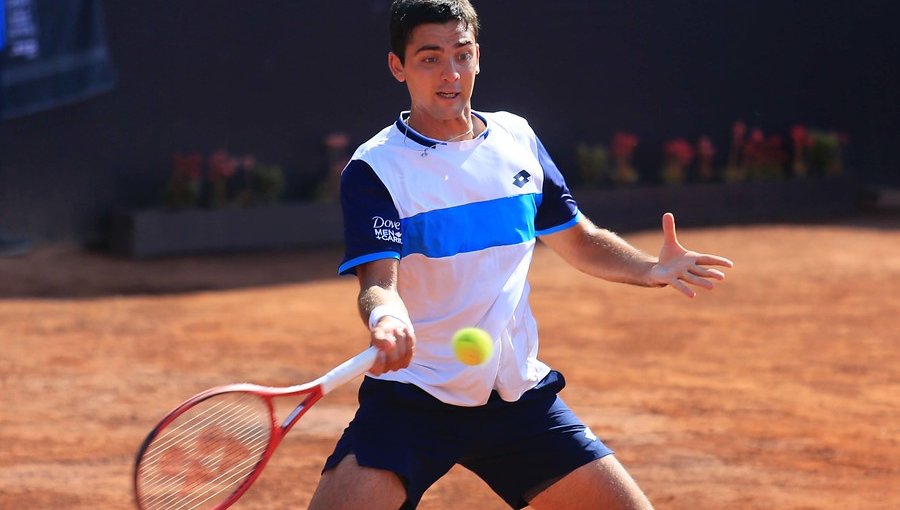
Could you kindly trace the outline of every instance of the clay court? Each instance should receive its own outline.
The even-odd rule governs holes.
[[[641,289],[595,281],[568,268],[550,251],[539,246],[532,272],[532,303],[542,331],[542,358],[568,377],[562,396],[617,453],[659,509],[900,509],[900,373],[900,219],[881,216],[806,225],[773,225],[680,229],[680,240],[690,249],[726,255],[737,263],[723,284],[691,301],[669,289]],[[364,329],[355,312],[356,280],[335,277],[339,249],[172,258],[138,262],[59,245],[40,247],[26,257],[0,259],[0,376],[3,398],[0,432],[0,509],[132,509],[131,476],[133,456],[145,435],[164,413],[190,395],[213,385],[244,381],[283,386],[312,379],[365,347]],[[326,397],[293,429],[257,483],[235,507],[242,510],[305,508],[323,462],[354,410],[356,381]],[[420,509],[503,509],[502,501],[470,473],[457,467],[426,494]],[[650,231],[625,235],[633,244],[655,253],[662,233]]]

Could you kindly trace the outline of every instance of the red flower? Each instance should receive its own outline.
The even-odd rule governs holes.
[[[790,132],[791,136],[794,146],[798,148],[810,146],[811,142],[811,138],[808,132],[804,126],[799,124],[792,127]]]
[[[195,180],[200,178],[202,171],[203,160],[201,155],[196,153],[192,153],[186,156],[179,152],[175,152],[172,156],[176,176],[190,180]]]
[[[210,179],[215,180],[222,179],[226,179],[234,174],[238,163],[229,155],[227,151],[221,149],[214,152],[209,158]]]
[[[349,136],[344,133],[339,132],[335,132],[327,135],[324,141],[325,146],[329,149],[334,150],[343,150],[348,146],[350,141]]]
[[[702,159],[712,159],[715,154],[715,148],[710,138],[704,135],[700,137],[697,143],[697,155]]]
[[[683,139],[675,139],[666,143],[664,147],[664,151],[667,157],[673,159],[683,166],[688,166],[694,157],[694,150],[690,143]]]
[[[751,132],[750,137],[750,141],[754,143],[761,143],[764,139],[764,135],[761,129],[755,127]]]
[[[631,155],[637,146],[638,140],[636,136],[630,133],[618,132],[613,135],[612,152],[615,157],[627,157]]]
[[[741,144],[746,133],[747,127],[745,123],[741,121],[736,121],[732,127],[733,139],[736,144]]]

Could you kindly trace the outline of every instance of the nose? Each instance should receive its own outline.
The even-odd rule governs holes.
[[[452,82],[456,81],[460,79],[460,74],[458,68],[458,64],[452,59],[448,59],[447,62],[442,71],[442,77],[445,81]]]

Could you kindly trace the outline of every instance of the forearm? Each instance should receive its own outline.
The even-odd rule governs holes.
[[[396,286],[397,278],[397,265],[395,261],[379,261],[361,266],[357,270],[360,283],[360,289],[357,302],[360,317],[367,326],[371,327],[375,318],[372,314],[375,309],[381,307],[375,316],[386,315],[393,316],[409,324],[408,312],[399,294]]]
[[[409,365],[413,356],[415,347],[415,333],[407,310],[397,290],[398,262],[394,259],[384,259],[363,264],[357,268],[357,274],[360,284],[360,291],[358,297],[358,307],[361,318],[371,332],[371,343],[379,349],[379,355],[370,372],[375,376],[387,371],[403,369]]]
[[[633,246],[616,234],[608,230],[597,227],[584,217],[579,224],[568,230],[549,236],[543,240],[571,265],[584,273],[610,281],[648,287],[658,287],[650,278],[650,271],[657,262],[657,258],[646,253]]]
[[[649,275],[652,268],[657,261],[656,257],[647,254],[628,243],[618,235],[608,230],[595,228],[585,233],[582,243],[583,248],[577,251],[580,255],[576,268],[585,273],[611,281],[649,287],[658,286],[651,282]]]
[[[361,288],[358,298],[358,308],[360,316],[365,324],[368,326],[372,311],[379,306],[387,307],[401,311],[403,315],[408,316],[408,310],[394,287],[385,287],[378,285],[373,285],[367,287]]]

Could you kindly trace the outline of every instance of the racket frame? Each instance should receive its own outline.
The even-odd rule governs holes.
[[[144,510],[140,495],[140,480],[141,462],[149,447],[165,428],[190,409],[208,399],[228,393],[248,393],[260,398],[265,404],[269,413],[271,435],[267,447],[250,473],[238,487],[219,504],[210,510],[224,510],[238,500],[249,488],[261,473],[277,447],[286,435],[306,412],[327,393],[369,370],[375,361],[378,350],[374,347],[370,347],[364,351],[334,368],[324,375],[308,383],[286,387],[275,387],[244,383],[231,384],[208,389],[190,398],[166,414],[152,430],[141,444],[136,457],[133,476],[133,486],[137,507]],[[307,395],[279,425],[275,414],[274,398]]]

